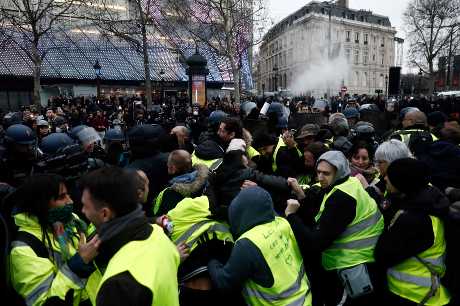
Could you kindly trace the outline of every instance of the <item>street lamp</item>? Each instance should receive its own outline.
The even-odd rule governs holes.
[[[274,78],[275,78],[274,81],[274,90],[276,93],[277,89],[277,76],[278,68],[276,65],[274,68],[273,66]]]
[[[388,75],[385,75],[385,97],[387,101],[388,99]]]
[[[265,96],[264,98],[265,92],[265,83],[262,83],[262,99],[265,100]]]
[[[420,70],[418,73],[419,79],[419,95],[423,94],[422,93],[422,79],[423,73],[421,69]]]
[[[159,73],[161,77],[161,104],[163,104],[164,100],[164,76],[165,72],[164,72],[163,68],[162,68]]]
[[[102,67],[101,66],[98,60],[96,60],[96,62],[93,67],[95,71],[96,76],[97,94],[98,99],[100,96],[100,86],[101,72]]]

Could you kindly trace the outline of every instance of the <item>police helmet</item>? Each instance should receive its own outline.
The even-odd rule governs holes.
[[[70,135],[72,138],[77,140],[78,138],[78,133],[79,133],[84,129],[88,127],[85,125],[79,125],[74,127],[70,130]]]
[[[12,143],[28,145],[29,144],[34,144],[36,140],[36,136],[35,134],[30,127],[27,126],[22,124],[14,124],[9,127],[6,131],[5,138],[6,141]]]
[[[44,126],[48,127],[49,125],[49,124],[46,120],[40,119],[38,120],[37,121],[37,126],[39,127]]]
[[[215,110],[217,111],[214,111],[209,115],[208,122],[210,126],[216,126],[220,124],[228,115],[228,114],[220,110]]]
[[[107,141],[123,141],[126,139],[122,130],[117,128],[113,128],[108,130],[107,130],[104,136],[104,140]]]
[[[149,125],[151,124],[145,124],[143,125],[139,125],[135,126],[129,130],[127,134],[130,141],[149,141],[156,140],[165,135],[166,133],[164,129],[161,125],[155,124]]]
[[[74,141],[67,134],[63,133],[53,133],[43,138],[39,147],[43,152],[43,153],[52,155],[57,153],[61,150],[70,145],[74,144]]]
[[[344,116],[348,119],[350,119],[354,118],[359,119],[360,115],[359,111],[355,108],[351,107],[350,108],[346,108],[343,112]]]
[[[22,124],[23,120],[23,118],[22,113],[18,112],[10,112],[4,115],[2,123],[4,128],[6,129],[11,126],[17,124]]]

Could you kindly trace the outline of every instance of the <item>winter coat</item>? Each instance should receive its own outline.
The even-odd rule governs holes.
[[[280,199],[288,196],[290,191],[287,180],[281,177],[271,175],[267,175],[251,168],[247,168],[242,162],[242,158],[243,152],[239,151],[231,151],[224,155],[223,162],[215,172],[210,177],[210,196],[213,198],[211,202],[219,205],[212,208],[214,214],[216,214],[226,219],[227,215],[226,211],[231,202],[239,192],[245,180],[249,180],[254,182],[271,193],[275,203],[278,203]],[[275,204],[275,211],[283,210]],[[284,207],[284,202],[282,206]]]

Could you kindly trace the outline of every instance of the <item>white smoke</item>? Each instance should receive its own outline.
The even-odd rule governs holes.
[[[336,58],[329,60],[327,58],[322,60],[311,63],[309,66],[305,67],[305,71],[292,81],[290,85],[290,90],[293,94],[298,95],[308,94],[309,93],[313,95],[322,95],[328,92],[329,88],[332,95],[337,95],[344,82],[348,79],[348,74],[351,68],[351,67],[346,58],[342,57],[336,57]]]

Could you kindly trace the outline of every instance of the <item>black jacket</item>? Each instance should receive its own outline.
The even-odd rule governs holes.
[[[393,220],[393,225],[387,227],[380,237],[375,249],[375,259],[377,264],[384,269],[389,268],[403,261],[424,251],[432,246],[434,242],[434,234],[430,215],[439,217],[442,219],[447,215],[449,208],[449,200],[435,187],[428,187],[417,193],[400,197],[391,197],[392,203],[393,211],[400,209],[404,211],[397,219]],[[395,217],[391,216],[392,220]]]
[[[141,170],[145,172],[149,180],[149,192],[148,199],[147,203],[152,203],[154,198],[167,186],[168,182],[168,173],[167,166],[168,154],[164,153],[158,153],[153,156],[148,158],[140,159],[136,160],[127,166],[127,168],[132,169]],[[145,210],[148,215],[150,215],[151,211],[150,207],[146,207]]]
[[[241,187],[245,180],[249,180],[255,182],[261,187],[267,190],[271,195],[275,204],[275,211],[283,210],[285,206],[285,200],[289,195],[290,189],[287,183],[287,180],[281,177],[271,175],[267,175],[263,173],[243,165],[242,160],[242,151],[231,151],[224,155],[223,162],[215,172],[210,177],[210,187],[207,192],[211,199],[211,209],[214,215],[227,219],[227,209],[231,202],[241,190]],[[277,203],[283,202],[282,205]]]

